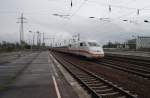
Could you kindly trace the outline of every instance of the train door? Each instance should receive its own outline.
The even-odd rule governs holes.
[[[85,54],[86,56],[86,48],[87,46],[85,42],[80,42],[79,45],[79,54],[84,56]]]

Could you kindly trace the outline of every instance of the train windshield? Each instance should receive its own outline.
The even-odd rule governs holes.
[[[88,42],[89,46],[95,47],[99,47],[100,45],[98,43],[94,42]]]

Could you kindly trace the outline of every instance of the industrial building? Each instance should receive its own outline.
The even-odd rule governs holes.
[[[146,49],[148,49],[149,51],[150,47],[150,37],[146,36],[138,36],[134,39],[128,40],[126,43],[126,48],[139,50]]]

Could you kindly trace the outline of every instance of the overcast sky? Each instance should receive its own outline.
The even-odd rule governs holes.
[[[62,41],[62,40],[71,38],[73,34],[80,33],[82,40],[92,39],[93,40],[97,40],[103,44],[109,41],[124,41],[132,37],[132,35],[136,36],[140,35],[141,36],[150,36],[150,23],[143,23],[144,19],[150,20],[150,0],[72,0],[73,4],[72,9],[70,5],[70,0],[0,0],[0,41],[5,40],[12,42],[19,41],[19,24],[15,23],[18,21],[17,18],[20,17],[21,13],[24,13],[24,15],[27,19],[27,23],[24,24],[25,40],[30,41],[32,36],[28,31],[30,30],[35,31],[45,32],[46,38],[50,38],[55,37],[57,41]],[[54,16],[53,14],[70,15],[72,16],[64,17]],[[141,9],[139,15],[137,15],[137,9]],[[105,20],[101,20],[98,18],[110,18]],[[111,13],[109,10],[109,4],[111,7]],[[45,42],[50,43],[50,39]],[[90,17],[96,17],[94,18],[88,18]],[[122,21],[124,20],[130,20],[128,21]]]

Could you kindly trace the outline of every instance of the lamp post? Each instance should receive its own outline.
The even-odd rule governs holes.
[[[31,31],[28,32],[33,33],[33,37],[31,47],[31,52],[33,49],[35,36],[35,32]]]

